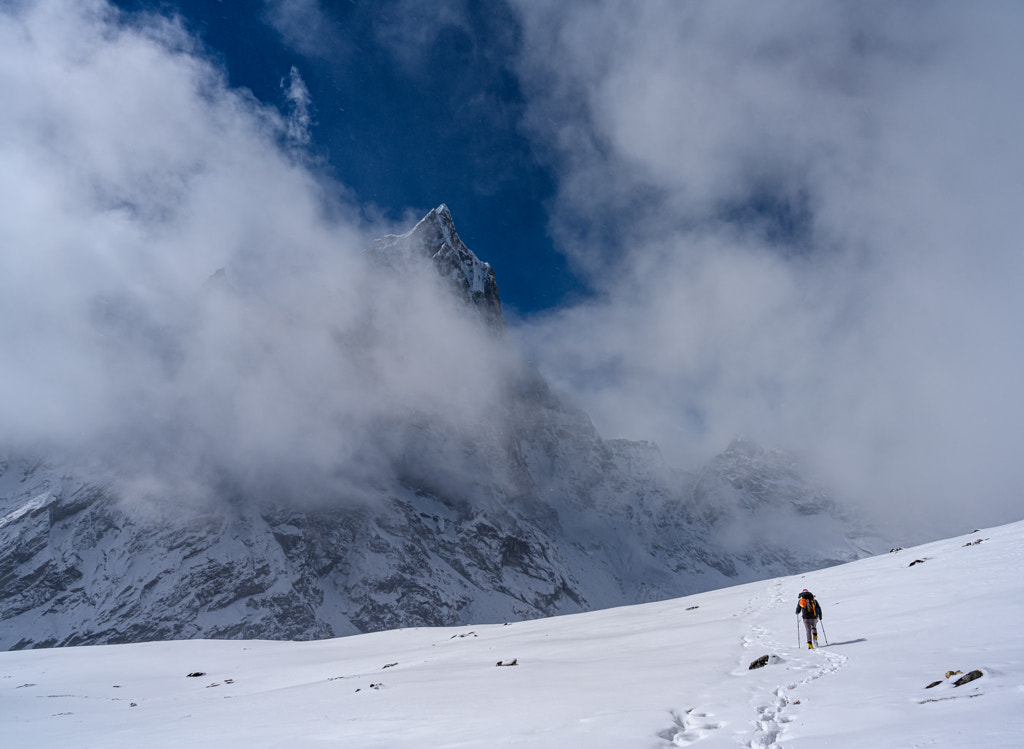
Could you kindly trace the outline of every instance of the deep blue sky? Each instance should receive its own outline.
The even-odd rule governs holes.
[[[521,38],[516,19],[498,2],[470,2],[459,23],[443,29],[418,51],[416,62],[400,59],[381,43],[380,25],[388,23],[388,4],[345,2],[324,4],[339,43],[311,54],[267,22],[264,4],[241,0],[118,0],[117,5],[128,11],[151,10],[178,12],[228,73],[231,85],[250,89],[262,102],[286,106],[281,84],[295,65],[311,94],[313,122],[311,151],[326,159],[333,176],[354,192],[358,203],[382,210],[387,217],[400,220],[407,209],[422,213],[443,202],[449,205],[465,244],[495,268],[504,305],[525,314],[553,307],[581,288],[547,234],[544,204],[554,191],[552,176],[538,163],[519,128],[525,102],[509,65]]]

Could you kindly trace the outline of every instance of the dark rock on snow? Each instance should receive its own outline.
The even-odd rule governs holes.
[[[752,670],[764,667],[769,663],[770,655],[766,654],[756,659],[749,664],[748,670]]]
[[[955,687],[959,687],[978,679],[982,677],[983,673],[979,670],[972,670],[955,681],[953,685]]]

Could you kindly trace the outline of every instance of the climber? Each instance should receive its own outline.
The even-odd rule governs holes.
[[[823,618],[821,606],[810,591],[804,589],[800,594],[795,614],[802,614],[803,622],[806,634],[808,648],[813,649],[817,644],[818,639],[817,632],[817,621]]]

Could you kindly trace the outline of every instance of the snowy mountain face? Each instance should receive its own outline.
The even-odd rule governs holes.
[[[870,538],[871,530],[846,513],[824,490],[805,479],[792,457],[778,451],[770,451],[745,438],[738,438],[722,453],[711,460],[696,477],[691,496],[691,507],[695,513],[710,525],[712,546],[728,553],[729,561],[725,573],[733,576],[737,568],[731,565],[769,566],[779,575],[783,569],[801,569],[802,549],[815,548],[825,549],[829,543],[839,550],[858,537]],[[822,557],[817,561],[823,566],[849,561],[850,557],[842,555],[832,558]],[[878,547],[869,541],[860,550],[865,555]],[[791,539],[785,547],[777,544],[780,538]]]
[[[655,600],[852,560],[884,544],[844,515],[823,491],[804,480],[789,459],[740,439],[695,475],[675,474],[652,443],[602,439],[585,414],[561,402],[535,370],[509,356],[484,417],[471,422],[425,408],[380,420],[372,440],[386,469],[363,483],[357,496],[326,496],[305,504],[272,492],[253,493],[244,482],[223,476],[208,488],[216,500],[194,501],[165,487],[157,497],[109,475],[79,473],[56,458],[30,460],[13,454],[0,458],[0,649],[188,638],[313,639],[400,627],[512,621]],[[459,240],[447,208],[441,205],[407,234],[380,239],[368,249],[383,274],[436,273],[475,322],[492,333],[504,327],[494,272]]]

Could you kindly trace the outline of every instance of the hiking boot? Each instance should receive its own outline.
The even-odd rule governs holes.
[[[808,642],[808,649],[813,649],[813,646],[811,642]]]

